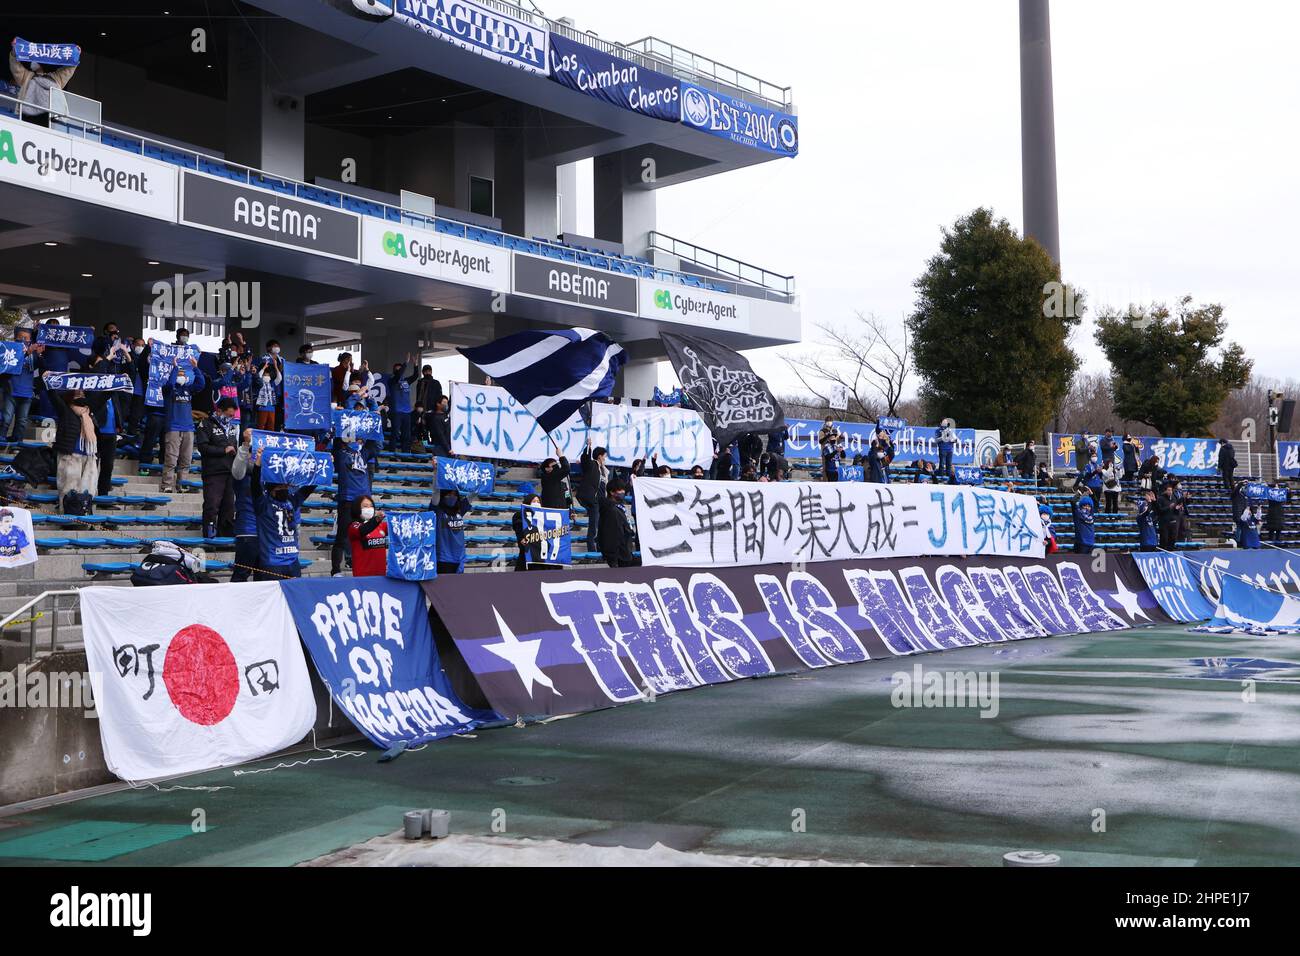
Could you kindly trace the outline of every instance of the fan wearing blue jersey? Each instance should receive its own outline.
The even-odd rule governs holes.
[[[437,517],[436,539],[437,543],[437,571],[438,575],[463,573],[465,560],[465,516],[473,509],[468,497],[447,488],[441,491],[438,501],[432,509],[436,511]]]
[[[314,484],[293,489],[286,483],[263,484],[261,480],[261,461],[263,450],[259,450],[255,456],[252,477],[252,490],[257,521],[260,561],[255,580],[275,580],[300,577],[299,554],[299,531],[302,505],[315,489]]]

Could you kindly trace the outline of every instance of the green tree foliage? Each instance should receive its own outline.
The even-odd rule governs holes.
[[[1146,423],[1168,437],[1198,437],[1206,435],[1230,392],[1242,388],[1248,383],[1253,362],[1245,357],[1242,347],[1234,342],[1219,350],[1226,331],[1222,305],[1210,304],[1192,308],[1190,295],[1180,299],[1175,314],[1164,304],[1104,311],[1097,320],[1096,340],[1111,364],[1114,407],[1119,416]]]
[[[944,231],[940,249],[914,284],[919,297],[908,323],[911,332],[914,367],[922,380],[921,397],[934,420],[949,417],[966,427],[1000,428],[1005,442],[1040,436],[1066,394],[1080,361],[1068,345],[1069,332],[1079,323],[1083,310],[1082,295],[1061,282],[1059,267],[1036,241],[1020,237],[1005,219],[996,219],[990,209],[978,208]]]

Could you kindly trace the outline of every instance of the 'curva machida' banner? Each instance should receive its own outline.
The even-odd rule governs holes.
[[[991,489],[913,484],[896,485],[810,482],[748,483],[638,478],[634,484],[642,562],[655,566],[706,567],[925,555],[998,555],[1039,558],[1044,557],[1044,531],[1034,498]]]
[[[529,462],[538,462],[561,455],[576,463],[590,437],[592,446],[608,449],[608,465],[628,468],[635,459],[657,456],[659,463],[685,471],[697,464],[708,469],[712,462],[712,442],[709,430],[696,411],[677,408],[637,407],[596,403],[592,407],[592,423],[590,430],[576,413],[548,436],[528,409],[499,387],[453,383],[451,401],[452,452],[458,455]]]
[[[939,559],[824,563],[799,571],[783,565],[706,570],[636,568],[519,574],[504,592],[491,574],[424,582],[434,615],[452,638],[491,706],[503,716],[563,714],[601,708],[675,690],[791,671],[1041,636],[1102,632],[1168,622],[1142,584],[1134,564],[1124,556],[1112,556],[1104,573],[1064,555],[1040,561],[993,558],[955,563]]]

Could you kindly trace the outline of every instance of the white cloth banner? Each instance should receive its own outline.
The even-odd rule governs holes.
[[[761,483],[641,478],[633,484],[642,563],[655,566],[725,566],[929,555],[995,555],[1044,558],[1043,526],[1034,497],[989,489],[928,484],[880,484],[835,482]]]
[[[259,758],[302,740],[315,723],[316,707],[298,631],[277,582],[133,588],[89,587],[80,591],[84,638],[107,767],[123,780],[137,780],[200,771]]]
[[[456,454],[484,458],[537,462],[561,455],[576,463],[586,445],[588,433],[593,447],[608,448],[607,465],[629,467],[636,458],[645,458],[648,472],[651,457],[656,454],[660,464],[685,471],[697,464],[709,469],[713,458],[712,436],[696,411],[677,408],[641,407],[593,403],[591,430],[576,413],[548,437],[531,413],[500,387],[452,383],[451,404],[452,451]],[[558,455],[552,444],[552,438],[559,447]]]

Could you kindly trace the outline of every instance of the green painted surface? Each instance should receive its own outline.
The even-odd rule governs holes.
[[[449,808],[455,832],[492,834],[494,821],[512,835],[646,846],[658,840],[679,849],[912,864],[996,864],[1011,849],[1049,849],[1073,865],[1295,865],[1300,859],[1300,669],[1254,667],[1252,689],[1232,670],[1191,661],[1239,656],[1300,665],[1300,639],[1202,635],[1168,627],[1104,635],[1037,640],[819,670],[811,674],[709,687],[548,724],[480,732],[474,738],[446,740],[380,765],[377,751],[244,777],[224,769],[177,782],[234,787],[216,792],[129,790],[20,816],[0,834],[0,861],[51,862],[23,839],[70,826],[130,822],[188,830],[194,809],[204,809],[209,830],[180,840],[141,845],[107,858],[109,864],[152,865],[214,864],[291,865],[399,829],[404,808]],[[976,709],[893,707],[891,675],[918,663],[927,671],[974,671],[998,675],[998,715],[982,719]],[[503,785],[506,778],[554,778],[534,786]]]
[[[173,826],[100,820],[87,820],[19,835],[0,844],[0,857],[11,857],[34,861],[105,862],[120,856],[189,836],[194,832],[187,826]]]

